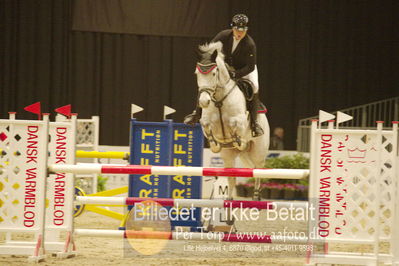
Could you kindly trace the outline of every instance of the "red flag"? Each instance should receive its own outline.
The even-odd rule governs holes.
[[[55,112],[56,112],[63,115],[67,116],[69,119],[71,116],[71,104],[67,105],[60,107],[56,109],[55,108]]]
[[[41,119],[41,103],[39,102],[37,102],[35,103],[25,107],[24,109],[25,111],[33,113],[38,115],[40,121]]]

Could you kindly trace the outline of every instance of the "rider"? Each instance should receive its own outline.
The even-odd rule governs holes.
[[[262,128],[257,124],[257,112],[260,105],[258,94],[259,85],[258,82],[258,73],[256,65],[256,46],[254,40],[247,34],[249,18],[243,14],[238,14],[233,16],[231,24],[232,29],[223,30],[214,37],[211,42],[221,41],[223,44],[223,51],[226,63],[232,68],[229,71],[231,78],[236,80],[241,78],[251,81],[253,85],[253,95],[252,99],[249,103],[249,109],[251,120],[251,125],[252,135],[255,137],[262,135],[264,133]],[[184,120],[184,123],[191,125],[199,122],[203,110],[197,105],[196,109],[193,113],[186,116]]]

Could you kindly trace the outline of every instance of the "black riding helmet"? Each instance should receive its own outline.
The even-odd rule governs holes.
[[[248,29],[248,27],[247,25],[249,20],[247,16],[244,14],[237,14],[233,16],[231,24],[230,24],[232,28],[236,29],[240,31],[244,31]]]

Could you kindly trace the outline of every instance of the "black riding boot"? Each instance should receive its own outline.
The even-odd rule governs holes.
[[[260,136],[264,134],[264,132],[260,125],[257,122],[257,118],[258,114],[259,106],[261,106],[261,103],[258,96],[258,93],[255,93],[253,96],[252,100],[249,103],[249,107],[251,123],[252,136],[255,137],[256,137]]]
[[[197,123],[199,123],[200,117],[201,119],[202,111],[202,107],[201,109],[198,105],[195,110],[190,114],[184,117],[184,123],[188,125],[193,126]]]

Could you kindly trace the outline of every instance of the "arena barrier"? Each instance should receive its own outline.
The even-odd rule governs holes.
[[[367,245],[372,248],[370,253],[340,252],[325,251],[321,253],[311,252],[310,263],[333,263],[360,264],[399,263],[399,231],[396,225],[399,221],[397,160],[398,124],[394,122],[392,130],[384,130],[379,122],[376,130],[348,130],[329,128],[321,128],[320,123],[314,121],[312,125],[310,193],[309,198],[317,203],[316,218],[308,223],[309,231],[316,229],[317,234],[326,244],[335,243],[350,245],[357,244]],[[74,118],[68,123],[59,124],[53,123],[48,124],[48,118],[44,117],[44,121],[0,120],[0,148],[8,154],[1,156],[0,180],[4,193],[0,193],[0,198],[3,203],[0,207],[0,231],[10,233],[34,233],[36,239],[26,244],[18,242],[13,244],[11,240],[1,244],[0,253],[7,254],[32,255],[34,259],[39,259],[43,254],[44,248],[51,252],[59,252],[65,256],[74,253],[73,234],[79,235],[79,230],[73,230],[72,209],[74,194],[69,188],[73,180],[68,173],[50,174],[55,182],[48,182],[46,187],[46,173],[50,164],[54,171],[55,164],[73,165],[73,161],[67,160],[67,154],[75,158],[75,144],[67,137],[75,134],[73,128]],[[34,195],[38,204],[30,206],[26,200],[26,195]],[[60,242],[59,233],[67,234],[67,239]],[[49,207],[45,207],[45,198],[51,199]],[[107,232],[99,233],[97,229],[93,234],[105,236]],[[95,165],[96,171],[101,171],[102,167]],[[130,231],[118,233],[129,236]],[[34,179],[35,189],[29,186]],[[388,246],[386,250],[381,249],[382,244]],[[148,167],[141,171],[153,171]],[[48,129],[51,136],[49,144]],[[311,243],[316,240],[306,239]],[[35,157],[30,152],[34,150]],[[143,236],[148,233],[139,233]]]

